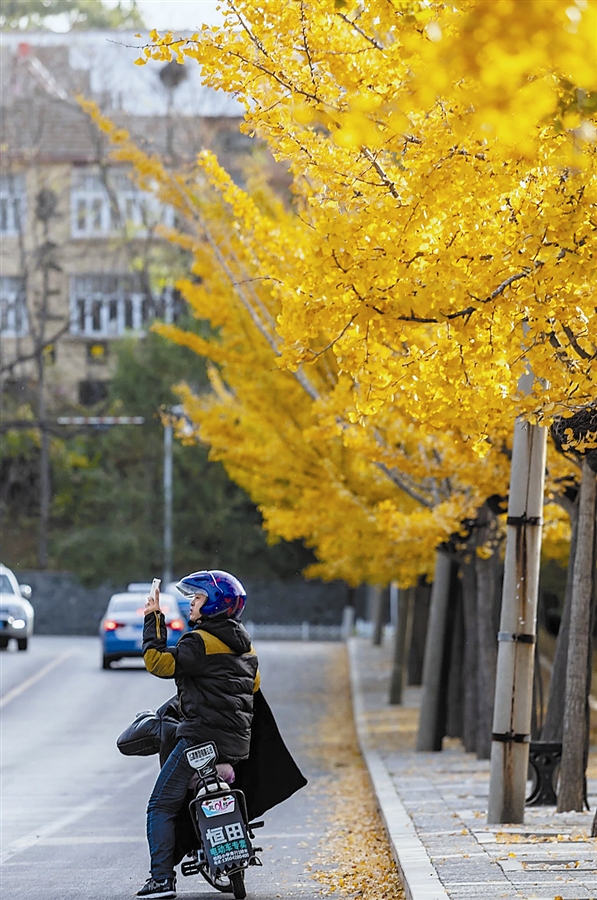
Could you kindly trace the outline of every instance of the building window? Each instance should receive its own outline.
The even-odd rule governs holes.
[[[72,175],[71,198],[71,232],[73,237],[84,238],[113,235],[124,229],[142,236],[160,223],[171,227],[174,223],[174,209],[160,204],[154,196],[143,191],[122,171],[111,169],[106,172],[105,176],[96,169],[90,168],[75,169]]]
[[[15,277],[4,276],[0,278],[0,332],[3,337],[21,337],[28,332],[28,322],[23,279]]]
[[[23,175],[2,175],[0,179],[0,234],[7,235],[16,235],[22,232],[24,226],[25,206],[25,180]]]
[[[147,322],[153,320],[157,313],[151,299],[141,292],[137,279],[132,275],[88,275],[72,277],[70,287],[71,306],[70,325],[71,334],[97,338],[118,337],[128,330],[141,331]]]
[[[105,381],[90,380],[80,381],[78,386],[79,390],[79,404],[82,406],[93,406],[107,398],[109,389],[109,382]]]

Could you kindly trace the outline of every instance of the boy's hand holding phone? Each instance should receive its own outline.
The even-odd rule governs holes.
[[[145,614],[158,611],[160,610],[159,601],[160,592],[159,587],[161,583],[161,579],[153,578],[151,590],[146,603]]]

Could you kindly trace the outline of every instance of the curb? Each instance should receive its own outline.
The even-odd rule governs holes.
[[[356,639],[352,638],[347,641],[354,718],[360,750],[368,770],[377,802],[388,837],[393,857],[396,862],[407,900],[450,900],[443,886],[424,846],[417,835],[413,823],[399,797],[389,773],[380,755],[372,746],[369,740],[366,722],[366,710],[362,693]]]

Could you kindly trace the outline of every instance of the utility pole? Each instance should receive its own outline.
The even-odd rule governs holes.
[[[541,545],[546,446],[546,429],[519,418],[515,422],[508,507],[506,550],[498,651],[490,772],[488,824],[523,823],[530,736],[540,554]]]
[[[172,509],[173,504],[172,485],[173,468],[172,459],[173,425],[167,421],[164,426],[164,452],[163,475],[164,511],[163,520],[163,583],[165,587],[172,580]]]
[[[169,415],[164,417],[163,492],[164,503],[163,526],[163,584],[166,585],[173,580],[173,438],[174,428],[173,421],[177,419],[177,426],[184,434],[189,435],[193,432],[192,423],[185,414],[183,405],[179,404],[170,408],[165,412]]]
[[[173,545],[172,534],[173,480],[173,459],[172,455],[173,439],[173,426],[171,421],[166,421],[164,425],[163,456],[163,566],[162,579],[164,586],[172,580],[172,549]],[[126,425],[143,425],[145,421],[144,417],[136,416],[71,416],[57,418],[57,425],[86,425],[103,426]],[[182,415],[183,410],[182,406],[176,406],[170,412],[178,416]]]

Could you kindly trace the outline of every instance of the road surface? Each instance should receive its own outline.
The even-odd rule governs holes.
[[[34,636],[26,653],[11,648],[0,653],[1,776],[0,897],[9,900],[130,900],[148,877],[148,854],[145,839],[145,806],[158,770],[157,757],[124,757],[116,750],[115,739],[138,711],[156,708],[173,693],[173,684],[150,676],[136,660],[107,671],[101,670],[99,640],[94,638]],[[326,827],[324,782],[330,771],[326,760],[318,760],[309,750],[310,740],[326,711],[326,696],[321,690],[327,666],[343,651],[339,643],[263,642],[258,646],[264,690],[286,741],[309,780],[308,787],[266,815],[266,827],[256,834],[264,848],[262,869],[250,868],[247,877],[248,897],[257,900],[314,900],[322,895],[309,870]],[[178,895],[186,900],[231,896],[217,893],[199,877],[178,877]]]

